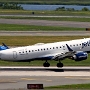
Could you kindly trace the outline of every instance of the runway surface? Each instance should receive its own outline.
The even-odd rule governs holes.
[[[86,28],[84,29],[89,28],[90,28],[90,22],[80,22],[66,21],[55,21],[41,20],[35,20],[21,19],[0,19],[0,23],[9,24],[16,24],[29,25],[33,25],[48,26],[55,26],[70,27],[77,27],[80,28],[78,27],[82,28]],[[0,36],[90,36],[90,31],[0,31]]]
[[[5,16],[12,17],[65,17],[69,18],[67,17],[72,18],[72,17],[79,18],[90,18],[90,16],[66,16],[54,15],[55,16],[51,15],[23,15],[25,14],[21,15],[19,15],[15,14],[17,15],[13,14],[15,15],[11,14],[13,15],[9,14],[11,15],[7,14],[3,14],[5,15],[0,15],[0,16],[7,17]]]
[[[11,24],[16,24],[29,25],[34,25],[47,26],[57,26],[68,27],[72,27],[85,28],[90,28],[90,22],[80,22],[66,21],[55,21],[41,20],[33,20],[29,19],[31,20],[25,19],[0,19],[0,23]]]
[[[11,66],[7,67],[1,66],[0,69],[0,71],[51,71],[58,72],[71,71],[90,71],[90,67],[80,67],[82,66],[78,67],[64,67],[60,68],[56,67],[28,67],[24,66],[26,67],[20,66],[16,67],[18,66],[14,67],[16,66]]]
[[[0,31],[0,36],[90,36],[90,31],[76,31],[78,32],[74,31]]]
[[[62,69],[68,69],[68,71],[61,71],[63,72],[59,71],[56,70],[56,69],[60,69],[62,68],[53,67],[49,67],[49,69],[47,68],[41,67],[4,67],[0,67],[0,89],[10,89],[8,90],[13,89],[18,89],[22,88],[22,90],[25,90],[27,88],[27,84],[43,84],[44,87],[49,86],[61,85],[74,84],[86,83],[90,83],[90,67],[63,67]],[[81,71],[77,71],[77,69],[81,69]],[[21,68],[21,70],[18,70],[19,68]],[[56,71],[51,70],[54,69],[55,69]],[[13,69],[15,69],[17,68],[18,69],[16,70]],[[23,70],[25,69],[23,68],[27,69],[27,70]],[[28,68],[30,69],[32,70],[28,70],[28,69]],[[69,71],[70,69],[73,71]],[[12,70],[9,69],[11,68]],[[1,69],[3,68],[3,70]],[[8,68],[8,70],[6,69]]]

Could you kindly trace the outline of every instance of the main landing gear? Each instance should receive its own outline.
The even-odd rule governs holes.
[[[57,67],[63,67],[63,63],[60,62],[60,59],[58,64],[57,62]]]
[[[43,63],[44,68],[45,67],[49,67],[50,65],[51,64],[47,62],[47,59],[45,63]],[[57,62],[57,67],[63,67],[63,63],[61,63],[60,60],[58,64]]]
[[[51,64],[46,61],[47,62],[43,63],[44,68],[45,67],[49,67],[50,65]]]
[[[59,62],[58,64],[57,62],[57,67],[63,67],[63,63]]]

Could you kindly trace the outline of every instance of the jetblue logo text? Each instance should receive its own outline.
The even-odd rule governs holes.
[[[82,48],[89,46],[90,46],[90,40],[86,42],[83,42],[82,44]]]

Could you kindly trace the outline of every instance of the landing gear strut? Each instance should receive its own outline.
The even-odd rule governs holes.
[[[47,62],[47,59],[45,63],[43,63],[44,68],[45,67],[49,67],[50,65],[51,64]]]
[[[58,64],[57,62],[57,67],[63,67],[63,63],[60,62],[60,59]]]

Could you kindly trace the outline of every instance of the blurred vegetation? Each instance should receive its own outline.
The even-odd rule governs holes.
[[[81,9],[83,10],[81,11],[89,11],[89,9],[85,7]]]
[[[49,11],[51,10],[44,10],[46,11],[42,10],[20,10],[6,9],[0,9],[0,15],[29,15],[27,18],[31,15],[33,15],[35,17],[37,15],[39,15],[44,16],[42,15],[46,16],[44,15],[49,16],[47,15],[56,16],[90,16],[90,11],[81,11],[83,10],[78,11],[74,10],[75,11],[70,10],[72,11],[66,10],[68,11],[64,10],[66,11],[62,10],[64,11],[58,10],[59,11],[53,10]],[[34,14],[31,13],[34,12]],[[41,18],[43,18],[42,16]],[[22,17],[21,16],[21,18],[22,18]],[[37,18],[38,18],[38,17],[37,16]],[[46,18],[46,17],[45,16],[45,18]],[[47,16],[47,18],[48,18],[48,17]],[[90,20],[89,19],[89,21],[90,21]]]
[[[22,6],[15,3],[0,3],[0,9],[14,9],[19,10],[23,10],[23,7],[20,7]]]
[[[90,5],[90,0],[0,0],[0,2],[3,2],[1,3],[6,2],[14,3],[23,4],[38,4],[38,5],[42,4],[46,4],[51,5],[49,4],[56,5],[64,5],[62,4],[67,5]]]
[[[86,7],[82,8],[82,10],[76,10],[73,8],[67,8],[63,7],[60,7],[56,8],[56,11],[88,11],[90,10]]]
[[[89,90],[90,88],[90,83],[86,84],[75,84],[67,85],[63,85],[51,86],[45,87],[45,90]]]
[[[76,39],[89,38],[90,36],[0,36],[0,43],[1,45],[3,41],[5,43],[9,46],[19,46],[32,45],[38,43],[49,43],[63,41],[71,40]],[[90,63],[89,62],[89,64],[90,64]]]

